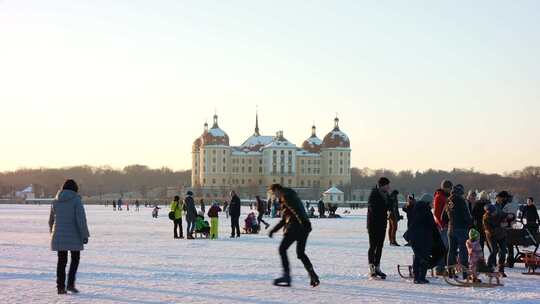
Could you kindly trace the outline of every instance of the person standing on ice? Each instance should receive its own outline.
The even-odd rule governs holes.
[[[426,278],[427,271],[430,267],[430,256],[431,256],[434,243],[434,234],[439,234],[437,227],[434,220],[430,205],[433,199],[432,195],[424,194],[419,201],[415,203],[410,211],[407,235],[414,253],[413,264],[414,284],[426,284],[430,282]]]
[[[468,266],[468,253],[466,245],[469,230],[472,226],[472,220],[467,203],[464,197],[465,192],[463,185],[459,184],[452,189],[445,212],[446,212],[448,219],[448,245],[449,243],[447,266],[457,265],[458,250],[459,252],[459,263],[467,268]],[[468,276],[465,270],[463,274],[464,279]]]
[[[240,237],[240,231],[239,220],[241,212],[241,203],[240,199],[234,190],[230,192],[231,200],[229,206],[229,214],[231,218],[231,238],[238,237]]]
[[[452,181],[446,180],[441,181],[441,188],[436,191],[434,196],[433,205],[433,209],[434,219],[439,229],[441,238],[447,250],[448,250],[448,232],[447,221],[443,219],[442,215],[446,207],[453,185]],[[445,273],[445,266],[447,261],[446,257],[440,259],[436,269],[436,275],[441,276]]]
[[[186,212],[187,232],[187,239],[194,239],[193,234],[195,228],[195,224],[197,213],[196,207],[195,206],[195,202],[193,198],[193,192],[188,190],[186,198],[184,200],[184,207]]]
[[[381,177],[378,181],[378,185],[372,189],[368,201],[367,224],[367,228],[369,236],[369,248],[368,252],[369,270],[370,278],[375,278],[386,279],[386,274],[381,271],[380,264],[387,226],[387,216],[389,201],[388,192],[390,188],[390,183],[389,179],[385,177]]]
[[[81,198],[78,194],[78,186],[74,180],[69,179],[65,181],[61,191],[59,191],[53,203],[52,201],[49,219],[49,225],[51,236],[51,249],[58,252],[57,273],[57,290],[58,294],[67,294],[66,290],[75,293],[79,292],[75,285],[76,275],[80,259],[80,253],[84,248],[84,244],[88,244],[89,233],[85,211]],[[66,289],[66,274],[65,269],[67,264],[68,252],[71,251],[71,260]]]
[[[184,239],[182,225],[182,220],[183,206],[180,201],[180,196],[176,195],[170,205],[170,211],[174,213],[174,217],[173,221],[174,227],[174,239],[179,239],[177,238]],[[154,210],[156,216],[154,217],[157,218],[159,208],[157,204],[156,203]]]
[[[216,239],[218,238],[219,218],[219,212],[222,212],[222,210],[219,206],[217,202],[214,202],[208,211],[208,215],[210,219],[210,226],[211,224],[210,233],[210,239]]]
[[[389,200],[390,206],[389,204],[388,219],[388,233],[389,241],[391,246],[401,246],[397,243],[396,236],[398,227],[398,223],[403,217],[399,213],[398,198],[399,192],[395,189],[391,194]]]
[[[312,263],[305,253],[305,249],[308,237],[312,229],[310,222],[304,207],[296,192],[292,189],[283,187],[279,184],[272,184],[270,190],[274,196],[279,198],[281,204],[282,214],[281,220],[269,233],[269,237],[272,238],[274,233],[283,228],[284,232],[284,236],[279,248],[279,253],[281,258],[283,269],[283,276],[273,281],[275,286],[290,286],[291,282],[289,261],[287,255],[288,248],[296,241],[296,250],[297,256],[302,262],[310,277],[310,286],[315,287],[320,284],[319,278],[315,272]]]
[[[258,213],[257,221],[259,226],[260,226],[261,222],[264,224],[265,224],[265,229],[268,229],[269,225],[266,221],[263,220],[263,217],[265,212],[266,206],[265,208],[265,203],[257,194],[256,199],[256,206]]]

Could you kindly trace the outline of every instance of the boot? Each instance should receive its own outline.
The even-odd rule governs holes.
[[[369,275],[370,279],[376,278],[377,274],[376,276],[375,266],[373,264],[369,264]]]
[[[66,290],[71,292],[74,293],[79,293],[79,290],[74,287],[76,286],[68,286]]]
[[[386,274],[381,271],[379,266],[376,266],[375,269],[375,273],[377,277],[378,275],[381,279],[385,280],[386,278]]]
[[[312,268],[308,270],[308,271],[310,278],[310,285],[313,287],[318,287],[316,286],[320,285],[320,281],[318,276]]]
[[[67,294],[66,289],[62,288],[57,288],[57,292],[59,295],[66,294]]]
[[[273,285],[281,287],[290,287],[291,285],[291,279],[289,274],[285,273],[283,276],[274,280]]]
[[[505,278],[508,276],[505,273],[505,269],[504,264],[502,264],[498,266],[498,271],[504,279]]]

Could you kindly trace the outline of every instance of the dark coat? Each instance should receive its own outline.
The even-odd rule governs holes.
[[[229,206],[229,215],[232,217],[239,217],[241,213],[241,202],[239,197],[235,194],[231,199]]]
[[[261,200],[263,199],[258,199],[256,203],[256,207],[258,212],[264,214],[266,210],[266,206],[265,201]]]
[[[471,213],[472,218],[474,227],[482,234],[484,234],[483,222],[484,208],[486,205],[490,204],[490,202],[485,200],[480,200],[476,202],[476,203],[473,207]]]
[[[463,229],[468,230],[472,225],[472,219],[468,207],[466,200],[460,195],[452,195],[449,199],[445,210],[448,217],[448,231],[451,232],[455,229]]]
[[[377,231],[385,231],[387,226],[388,199],[388,194],[383,192],[378,189],[380,188],[374,187],[371,192],[368,201],[367,224],[368,233],[370,230]]]
[[[187,196],[184,200],[184,207],[186,211],[186,221],[194,222],[196,220],[197,212],[195,205],[195,202],[192,196]]]
[[[402,209],[406,214],[407,216],[407,227],[409,228],[411,224],[412,214],[412,210],[414,206],[414,200],[413,202],[405,204]]]
[[[57,194],[55,199],[51,204],[49,220],[49,227],[51,234],[51,250],[56,251],[80,251],[84,249],[84,240],[87,240],[90,236],[87,224],[85,210],[80,197],[76,192],[69,190],[63,190]]]
[[[485,213],[483,217],[483,224],[486,236],[486,238],[494,240],[501,240],[506,238],[506,232],[502,226],[501,226],[505,216],[497,212],[493,214]]]
[[[283,188],[281,192],[280,200],[281,200],[283,209],[281,221],[272,229],[272,232],[275,232],[283,228],[285,234],[290,233],[309,233],[311,230],[311,224],[305,209],[304,205],[300,199],[295,191],[289,188]]]
[[[211,218],[215,218],[219,217],[219,212],[222,212],[222,210],[216,203],[209,208],[207,215]]]
[[[437,228],[430,206],[429,207],[430,202],[419,201],[415,203],[410,214],[409,219],[408,238],[411,243],[416,246],[420,246],[423,248],[431,250],[433,243],[433,233]]]
[[[540,224],[540,220],[538,212],[536,207],[533,203],[533,205],[527,205],[523,207],[522,217],[526,219],[527,225],[538,224]]]

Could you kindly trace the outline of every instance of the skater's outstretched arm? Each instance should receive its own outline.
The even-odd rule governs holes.
[[[285,220],[283,217],[278,224],[271,229],[269,233],[269,237],[272,238],[273,234],[281,229],[282,229],[285,224]]]

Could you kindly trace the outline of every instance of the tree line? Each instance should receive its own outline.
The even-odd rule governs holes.
[[[114,193],[139,192],[144,198],[150,190],[162,187],[165,194],[167,187],[189,187],[191,183],[191,170],[185,170],[175,171],[166,167],[155,169],[142,165],[131,165],[120,169],[104,166],[100,167],[84,166],[79,166],[64,168],[51,168],[23,169],[0,173],[0,197],[13,196],[15,192],[31,184],[37,197],[49,197],[54,196],[66,178],[73,178],[79,183],[82,195],[95,196],[108,193]],[[463,184],[467,189],[476,190],[506,190],[522,198],[532,196],[540,199],[540,167],[531,166],[510,173],[502,174],[489,174],[469,169],[455,169],[448,171],[431,169],[424,171],[396,171],[384,169],[351,168],[351,184],[342,187],[347,196],[352,189],[369,189],[375,185],[379,177],[386,176],[392,181],[392,188],[396,189],[403,193],[431,193],[438,188],[442,179],[448,179],[454,182]]]

